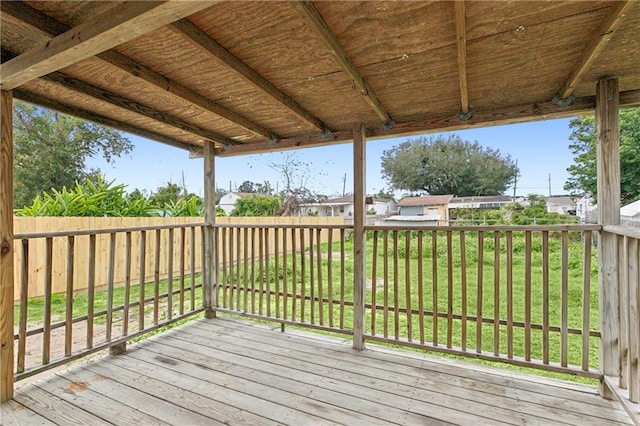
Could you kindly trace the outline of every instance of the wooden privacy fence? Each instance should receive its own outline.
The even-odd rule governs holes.
[[[23,234],[33,235],[38,233],[41,238],[30,238],[28,266],[28,289],[29,297],[41,297],[45,295],[45,286],[47,270],[47,242],[46,235],[62,231],[81,231],[156,226],[194,224],[203,222],[203,218],[193,217],[160,218],[154,217],[135,218],[71,217],[14,217],[14,231],[16,235],[16,243],[14,247],[15,279],[14,301],[19,301],[22,276],[22,248],[19,242]],[[202,268],[202,236],[200,232],[187,231],[184,236],[180,230],[172,231],[166,229],[131,234],[131,252],[133,264],[138,265],[140,261],[140,241],[144,234],[146,250],[155,255],[157,249],[159,275],[161,279],[166,278],[169,271],[169,261],[168,252],[170,244],[175,248],[172,252],[172,265],[179,265],[182,254],[178,248],[184,247],[184,255],[186,259],[191,259],[193,250],[194,263],[186,262],[184,271],[190,274],[192,265],[198,273]],[[68,242],[66,236],[51,238],[51,277],[53,294],[62,293],[66,291],[67,251]],[[259,225],[268,223],[286,225],[327,224],[342,224],[342,218],[284,217],[223,217],[216,220],[221,224],[237,224],[250,223]],[[74,240],[74,268],[73,285],[74,293],[86,292],[88,284],[89,235],[79,235]],[[95,236],[96,263],[95,268],[95,285],[98,289],[107,285],[109,278],[108,265],[111,236],[107,233],[102,233]],[[127,277],[124,259],[126,233],[117,233],[115,237],[115,257],[113,275],[114,286],[121,286]],[[144,268],[135,268],[129,272],[129,280],[140,281],[140,271],[145,270],[145,281],[154,280],[156,257],[148,254],[145,258]]]

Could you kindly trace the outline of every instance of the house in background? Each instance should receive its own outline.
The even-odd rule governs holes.
[[[576,216],[580,218],[580,223],[597,223],[597,206],[593,198],[589,195],[585,195],[578,199],[575,204],[576,208]]]
[[[547,212],[552,213],[564,214],[569,215],[576,215],[576,205],[573,198],[567,195],[563,195],[561,196],[550,196],[545,199],[547,207]]]
[[[621,206],[620,212],[620,216],[621,224],[627,226],[640,227],[640,200],[639,200],[622,207]]]
[[[330,199],[317,203],[306,203],[300,205],[299,214],[303,216],[313,215],[334,217],[336,216],[349,217],[353,216],[354,210],[353,195],[347,195],[342,197]],[[389,199],[379,199],[370,197],[366,197],[367,214],[380,216],[393,214],[397,209],[395,200]]]
[[[411,197],[405,197],[397,203],[399,210],[399,216],[393,216],[388,219],[390,221],[418,221],[425,224],[432,225],[448,225],[449,217],[448,206],[454,195],[437,195],[435,196]]]
[[[240,199],[254,194],[250,193],[238,192],[230,192],[221,197],[217,205],[224,211],[227,216],[229,216],[231,212],[235,207],[236,201]]]
[[[456,209],[498,209],[507,204],[515,202],[521,203],[526,199],[523,197],[515,197],[515,199],[510,196],[500,195],[498,196],[481,196],[459,197],[453,197],[449,203],[448,208],[449,210]]]

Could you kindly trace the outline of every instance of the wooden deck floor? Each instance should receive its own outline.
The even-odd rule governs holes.
[[[71,368],[18,389],[14,400],[2,406],[2,425],[61,424],[131,424],[135,425],[160,424],[188,425],[205,424],[303,424],[408,424],[412,425],[439,424],[540,424],[609,425],[632,424],[618,402],[602,400],[590,387],[370,345],[365,352],[353,352],[348,341],[295,331],[283,333],[271,327],[243,321],[219,318],[197,321],[132,346],[125,355],[102,357]]]

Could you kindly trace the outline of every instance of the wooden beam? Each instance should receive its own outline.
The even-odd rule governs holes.
[[[262,126],[228,109],[181,84],[162,75],[114,50],[110,50],[96,55],[102,60],[121,69],[186,101],[221,117],[249,130],[270,140],[278,140],[279,136]],[[1,2],[2,12],[8,14],[53,37],[58,35],[70,29],[70,27],[19,1]]]
[[[458,75],[461,100],[461,113],[466,115],[469,111],[469,106],[467,80],[467,69],[466,60],[467,56],[466,47],[466,27],[465,4],[464,0],[455,0],[454,4],[455,10],[456,41],[457,47]]]
[[[218,143],[223,146],[230,144],[241,144],[240,142],[234,141],[218,133],[207,130],[187,122],[178,117],[162,112],[150,107],[92,85],[83,81],[73,78],[59,72],[55,72],[40,78],[44,80],[87,95],[99,100],[175,127],[185,131]]]
[[[392,119],[389,113],[373,91],[368,85],[330,29],[324,19],[314,6],[311,1],[294,1],[290,3],[312,31],[320,40],[352,81],[355,87],[364,97],[367,102],[382,122],[388,125],[392,125]]]
[[[319,129],[323,131],[329,128],[326,124],[305,109],[288,95],[276,87],[256,71],[240,60],[214,39],[205,33],[187,19],[183,19],[168,25],[172,30],[190,40],[193,44],[204,52],[218,60],[223,64],[241,76],[248,82],[256,87]]]
[[[353,321],[353,348],[357,350],[363,350],[365,346],[364,334],[365,320],[366,259],[365,250],[366,242],[365,233],[366,205],[365,201],[366,195],[365,171],[366,157],[366,127],[361,124],[353,127],[353,154],[354,186],[353,190],[354,212],[353,220],[354,260],[353,274],[354,284],[353,290],[354,294]]]
[[[0,85],[5,90],[17,87],[29,81],[73,64],[107,50],[211,6],[211,2],[171,1],[128,1],[86,21],[79,25],[28,51],[2,65],[0,71]]]
[[[563,108],[551,101],[531,104],[506,107],[487,111],[476,111],[473,116],[467,121],[462,122],[452,111],[450,115],[430,117],[411,121],[396,123],[391,134],[375,124],[368,127],[368,139],[380,139],[401,136],[408,136],[436,132],[459,130],[498,125],[536,121],[555,118],[570,117],[585,113],[592,113],[595,107],[595,96],[587,96],[575,99],[570,106]],[[269,144],[264,142],[234,146],[224,150],[217,150],[217,155],[221,157],[252,154],[264,152],[319,146],[351,142],[353,135],[351,131],[335,131],[325,135],[309,134],[282,139],[275,144]],[[620,105],[625,107],[640,106],[640,90],[620,92]]]
[[[217,305],[216,277],[217,275],[215,268],[216,244],[213,225],[215,225],[215,154],[213,144],[205,142],[203,149],[204,153],[204,197],[205,221],[206,225],[204,246],[205,258],[203,285],[203,300],[205,311],[206,318],[213,318],[216,314],[215,309]]]
[[[596,95],[595,125],[597,138],[597,177],[598,223],[603,226],[620,224],[620,162],[619,139],[619,100],[617,79],[608,79],[597,82]],[[617,248],[617,235],[605,232],[601,232],[598,254],[599,312],[601,337],[600,342],[600,370],[606,376],[619,377],[620,371],[619,334],[619,313],[618,264],[620,260]]]
[[[602,22],[586,47],[580,59],[558,92],[560,99],[566,99],[572,94],[584,75],[612,37],[615,31],[621,23],[625,15],[636,1],[617,1],[612,4],[610,13]]]
[[[13,222],[13,142],[12,119],[13,109],[11,92],[2,90],[0,94],[0,403],[12,398],[13,394],[14,353],[14,320],[13,316],[14,284]]]
[[[129,133],[166,144],[178,148],[193,151],[200,148],[196,146],[181,142],[161,134],[139,127],[88,111],[84,109],[61,103],[21,89],[15,89],[13,92],[15,98],[53,110],[106,126]]]

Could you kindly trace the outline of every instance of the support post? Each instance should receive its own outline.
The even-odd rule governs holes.
[[[215,267],[216,245],[214,236],[215,212],[215,162],[214,143],[205,140],[203,149],[204,165],[204,197],[205,219],[206,224],[204,245],[205,255],[205,261],[203,279],[203,301],[205,309],[205,318],[212,318],[216,317],[215,308],[217,305],[216,274]]]
[[[603,226],[620,224],[620,165],[619,142],[619,92],[617,79],[604,79],[597,82],[596,93],[595,126],[597,137],[597,177],[598,223]],[[598,262],[599,302],[601,339],[600,344],[600,369],[605,376],[620,377],[619,328],[619,306],[617,236],[601,231],[600,238]],[[611,396],[603,384],[600,390],[602,396],[607,397]]]
[[[366,127],[362,124],[354,126],[353,133],[354,188],[353,192],[354,210],[353,234],[354,242],[354,299],[353,316],[353,348],[357,350],[363,350],[365,346],[364,335],[365,313],[365,282],[366,278],[365,267],[365,244],[366,240],[364,227],[366,211],[365,208],[365,172],[366,152],[365,148],[366,138]]]
[[[13,398],[14,332],[13,318],[14,282],[13,223],[13,170],[12,91],[0,91],[0,402]]]

